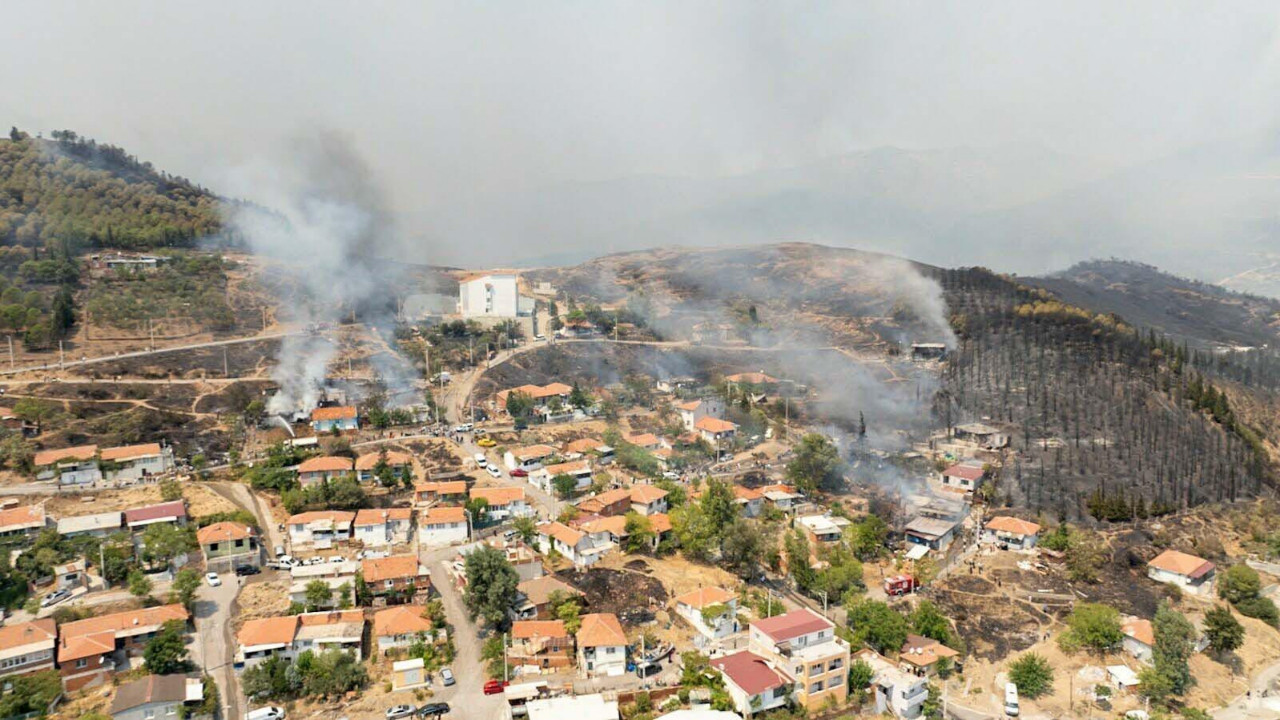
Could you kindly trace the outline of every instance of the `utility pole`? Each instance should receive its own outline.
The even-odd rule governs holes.
[[[109,589],[110,585],[105,570],[105,557],[103,544],[99,542],[99,551],[100,555],[99,566],[99,571],[104,583],[104,590]]]
[[[11,334],[8,338],[9,355],[10,361],[10,366],[13,370],[15,363],[13,343],[13,338]]]
[[[509,682],[508,657],[508,634],[504,632],[503,639],[503,650],[504,672],[504,682]]]
[[[474,359],[473,354],[474,346],[474,340],[473,336],[468,338],[469,344],[469,364],[474,366]]]
[[[828,595],[826,591],[817,591],[822,593],[823,599],[823,616],[827,618],[828,612]]]
[[[223,349],[224,371],[224,377],[229,377],[229,373],[228,352],[226,347],[224,344]]]
[[[59,341],[60,365],[60,369],[65,369],[65,360],[64,341],[60,339]]]
[[[262,329],[265,330],[268,324],[267,319],[267,308],[264,304],[261,309],[262,319]]]

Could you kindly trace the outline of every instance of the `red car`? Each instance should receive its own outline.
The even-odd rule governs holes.
[[[484,684],[483,691],[485,695],[492,695],[502,693],[504,688],[508,686],[508,682],[494,679],[491,679]]]
[[[513,477],[528,477],[528,473],[525,469],[516,468],[518,469],[511,470],[509,474]]]

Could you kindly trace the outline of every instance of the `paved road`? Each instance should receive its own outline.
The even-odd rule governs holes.
[[[265,502],[245,484],[236,482],[224,481],[208,482],[209,487],[216,493],[240,507],[254,514],[260,526],[266,534],[267,541],[265,550],[268,557],[272,557],[274,547],[278,546],[285,547],[284,537],[279,531],[278,526]]]
[[[445,566],[455,556],[456,550],[452,548],[443,548],[420,553],[421,560],[432,571],[433,583],[441,598],[448,620],[453,627],[456,656],[451,668],[456,678],[455,686],[446,688],[440,685],[438,679],[432,687],[434,694],[431,702],[448,702],[452,708],[447,720],[503,720],[507,717],[503,695],[484,696],[483,690],[486,674],[480,655],[483,640],[480,636],[478,627],[468,617],[461,593],[454,585]]]
[[[258,341],[278,339],[293,335],[303,334],[297,331],[266,334],[243,338],[238,338],[162,348],[151,350],[130,352],[81,360],[74,360],[63,363],[53,362],[43,364],[0,370],[0,375],[14,375],[27,372],[46,370],[62,370],[118,360],[150,356],[165,353],[186,351],[248,343]]]
[[[245,713],[238,677],[233,666],[235,644],[233,639],[231,618],[233,605],[241,586],[241,578],[229,573],[225,573],[220,576],[223,582],[220,587],[211,587],[204,581],[197,592],[195,607],[195,621],[196,637],[192,649],[193,657],[206,673],[213,677],[219,689],[224,720],[239,720]]]
[[[1250,683],[1250,691],[1247,695],[1239,697],[1225,707],[1215,710],[1211,713],[1216,720],[1251,720],[1264,718],[1271,719],[1280,717],[1280,686],[1280,662],[1262,669],[1254,675]]]

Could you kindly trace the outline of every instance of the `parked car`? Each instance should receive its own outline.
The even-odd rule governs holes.
[[[487,466],[487,460],[486,456],[482,453],[476,453],[473,457],[475,462],[478,467],[483,468]]]
[[[286,714],[283,708],[272,706],[268,706],[248,712],[245,716],[245,720],[285,720]]]
[[[452,686],[455,682],[454,676],[450,668],[446,667],[441,670],[440,674],[443,681],[443,686]]]
[[[219,587],[222,583],[217,573],[213,572],[208,572],[205,577],[208,584],[213,587]]]
[[[43,608],[52,606],[70,597],[71,593],[69,589],[61,589],[49,594],[41,601],[40,606]]]
[[[418,709],[417,714],[420,717],[437,717],[450,712],[450,708],[449,703],[439,702],[437,703],[430,703]]]
[[[415,713],[416,707],[412,705],[402,704],[387,708],[384,715],[387,720],[394,720],[400,718],[407,717]]]
[[[279,545],[274,546],[275,556],[278,559],[286,556],[283,546]]]
[[[662,477],[667,480],[678,481],[680,477],[679,473],[672,471],[666,471],[662,473]]]
[[[528,471],[518,468],[510,471],[510,475],[513,477],[528,477]]]
[[[478,446],[488,448],[495,447],[497,443],[492,438],[486,437],[482,437],[477,443]]]
[[[1018,690],[1015,683],[1010,682],[1005,685],[1005,691],[1004,710],[1006,715],[1010,717],[1015,717],[1019,716],[1020,712]]]
[[[489,464],[485,468],[488,473],[494,478],[501,478],[502,476],[501,472],[496,465]]]
[[[485,695],[490,695],[502,693],[504,688],[508,686],[508,682],[503,680],[491,679],[484,684],[483,691]]]
[[[335,564],[338,563],[342,563],[346,561],[343,556],[331,556],[328,561]]]
[[[635,673],[637,677],[643,679],[658,674],[663,670],[660,664],[655,662],[647,662],[639,665],[635,668]]]
[[[257,566],[251,565],[239,565],[234,568],[234,573],[238,576],[248,576],[258,574],[262,571]]]
[[[278,556],[277,560],[280,564],[287,568],[293,567],[299,564],[297,560],[288,554]]]

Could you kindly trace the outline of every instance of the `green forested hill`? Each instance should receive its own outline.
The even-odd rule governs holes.
[[[33,138],[14,129],[8,139],[0,139],[0,245],[40,247],[65,251],[96,247],[109,247],[134,250],[191,245],[194,241],[219,229],[218,197],[185,179],[167,175],[127,154],[123,149],[81,138],[71,131],[54,132],[51,140]]]

